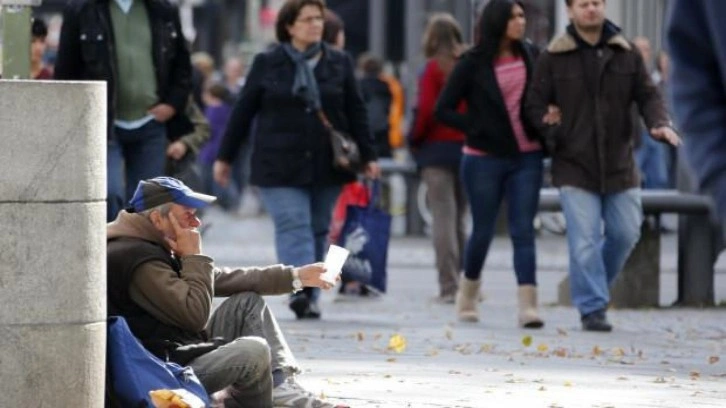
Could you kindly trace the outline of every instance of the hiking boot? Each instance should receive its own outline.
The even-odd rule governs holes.
[[[278,408],[288,407],[297,408],[350,408],[344,405],[336,405],[322,400],[306,390],[295,381],[292,376],[280,385],[274,388],[272,393],[273,401],[273,407]]]
[[[584,331],[604,332],[608,332],[612,331],[612,326],[607,319],[605,310],[603,309],[582,316],[581,319],[582,327]]]

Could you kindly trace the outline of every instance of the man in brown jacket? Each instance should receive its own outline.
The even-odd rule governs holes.
[[[633,157],[632,123],[630,107],[635,101],[653,138],[675,145],[681,143],[670,123],[664,104],[645,67],[642,57],[614,24],[605,18],[605,0],[565,0],[571,24],[566,33],[554,39],[537,62],[526,104],[526,112],[531,122],[539,127],[546,140],[548,149],[553,158],[552,171],[553,182],[560,190],[563,211],[566,219],[570,262],[571,299],[580,312],[583,329],[591,331],[611,331],[612,327],[605,316],[609,300],[609,286],[622,268],[631,250],[638,241],[642,217],[638,170]],[[545,120],[550,104],[559,109],[561,120],[557,124]]]
[[[163,359],[191,366],[214,401],[226,407],[273,407],[299,406],[334,407],[307,392],[296,383],[293,376],[300,370],[271,312],[260,295],[284,294],[307,287],[330,288],[331,284],[320,278],[326,269],[319,263],[296,268],[282,265],[233,269],[216,267],[211,258],[203,254],[200,235],[197,229],[202,225],[195,212],[213,202],[216,198],[194,192],[178,180],[166,176],[139,182],[128,209],[121,211],[115,221],[108,224],[107,234],[108,314],[124,317],[132,331],[148,350]],[[212,314],[212,301],[215,296],[229,297]]]

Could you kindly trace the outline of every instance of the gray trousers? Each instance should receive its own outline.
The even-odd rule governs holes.
[[[422,178],[428,188],[427,197],[433,220],[432,232],[441,297],[455,294],[458,287],[458,277],[462,267],[462,259],[465,242],[465,221],[467,205],[462,183],[458,174],[458,169],[444,167],[433,166],[422,168]]]
[[[213,396],[215,407],[248,407],[263,408],[272,407],[272,371],[281,370],[288,375],[298,373],[299,369],[273,315],[262,297],[252,292],[245,292],[231,296],[221,304],[213,314],[207,326],[207,331],[210,337],[222,337],[233,341],[192,361],[190,365],[209,394]]]

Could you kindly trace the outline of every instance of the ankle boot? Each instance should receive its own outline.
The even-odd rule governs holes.
[[[520,326],[526,328],[540,328],[544,326],[544,322],[539,317],[537,311],[537,287],[534,285],[522,285],[518,287],[518,304],[519,308],[518,319]]]
[[[470,280],[463,276],[462,276],[459,282],[459,286],[455,300],[458,319],[465,322],[479,322],[478,307],[478,300],[480,284],[481,284],[479,280]]]

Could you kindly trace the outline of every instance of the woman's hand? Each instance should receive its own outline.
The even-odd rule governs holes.
[[[231,175],[232,166],[228,163],[220,160],[216,160],[213,167],[214,179],[220,186],[225,187],[228,185]]]
[[[371,161],[366,164],[364,168],[364,174],[366,178],[371,179],[376,179],[380,178],[381,171],[379,166],[377,162],[375,161]]]

